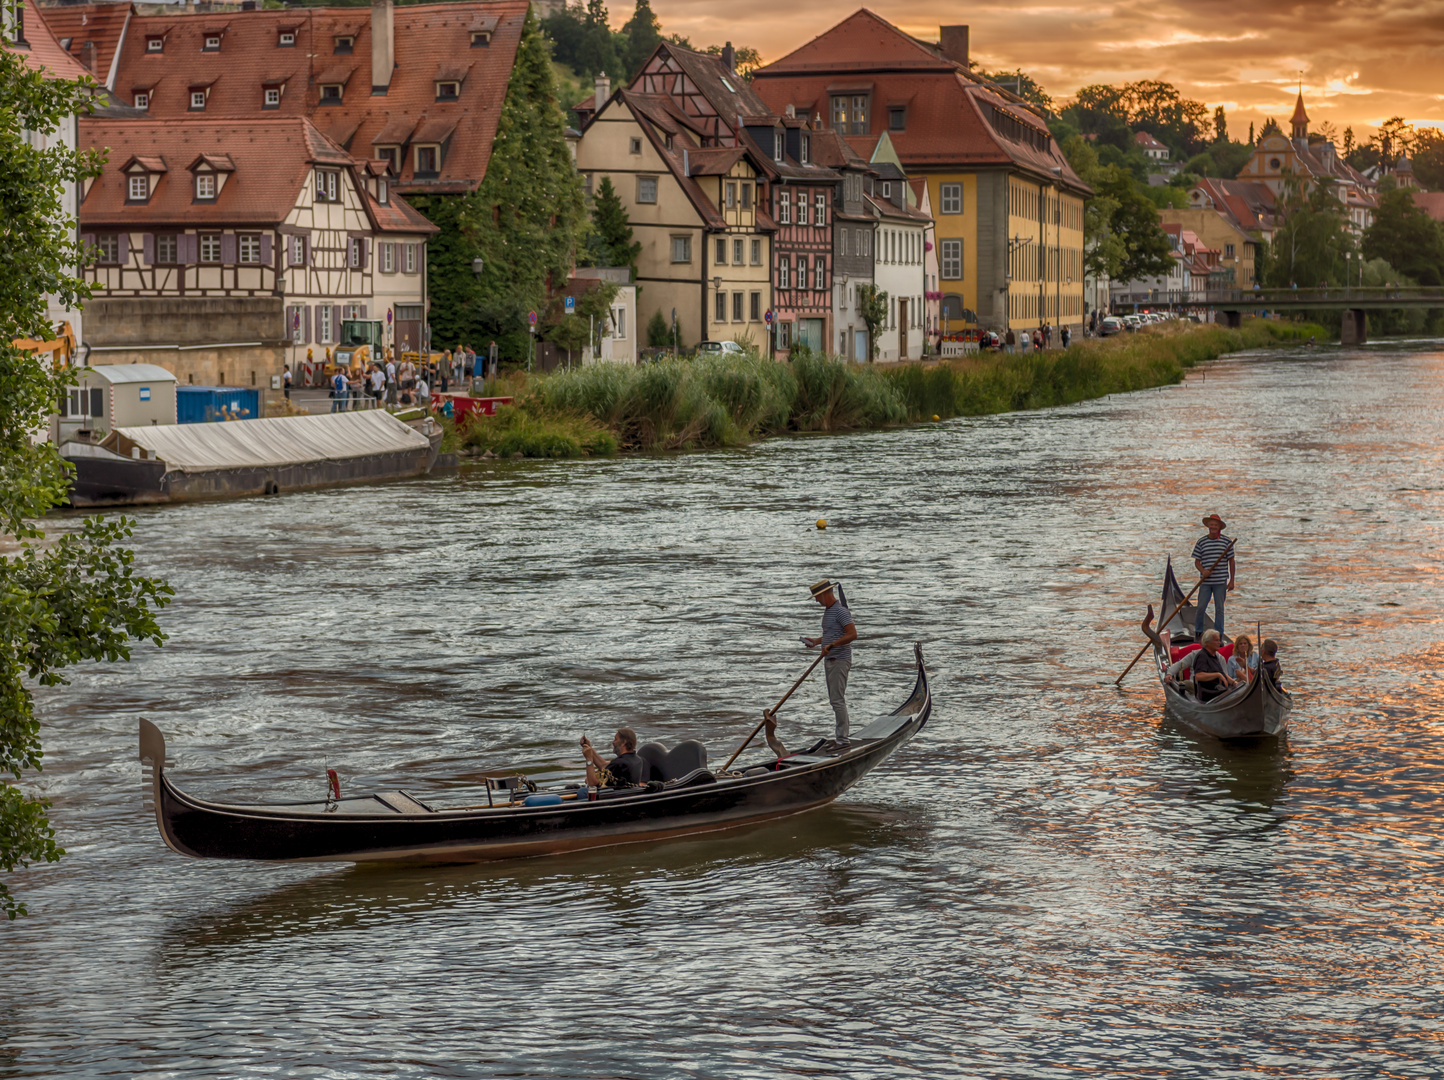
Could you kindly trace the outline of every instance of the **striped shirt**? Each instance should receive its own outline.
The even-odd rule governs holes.
[[[837,640],[843,636],[847,626],[853,624],[853,618],[849,610],[839,601],[835,601],[832,605],[826,608],[822,617],[822,629],[821,644],[826,645]],[[851,644],[832,650],[827,655],[828,660],[852,660]]]
[[[1230,540],[1222,536],[1216,539],[1204,535],[1195,545],[1191,556],[1201,564],[1203,574],[1208,572],[1210,567],[1214,567],[1211,574],[1204,579],[1208,584],[1225,584],[1229,579],[1229,562],[1233,557],[1235,549],[1229,549]],[[1230,551],[1228,556],[1214,564],[1226,550]]]

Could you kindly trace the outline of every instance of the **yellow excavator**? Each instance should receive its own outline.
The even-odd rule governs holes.
[[[326,369],[326,376],[334,375],[336,370],[344,368],[354,374],[364,372],[372,362],[384,363],[386,350],[384,340],[384,324],[378,320],[342,320],[339,341],[332,354],[333,361]]]

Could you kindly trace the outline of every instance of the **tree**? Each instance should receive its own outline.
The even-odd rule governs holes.
[[[1053,109],[1053,99],[1030,75],[1019,68],[1011,71],[983,72],[984,78],[1009,90],[1025,101],[1050,111]]]
[[[549,307],[547,320],[543,330],[544,337],[570,353],[582,351],[590,339],[594,349],[598,348],[607,322],[611,317],[611,305],[619,291],[619,285],[608,281],[598,281],[595,287],[583,291],[576,299],[574,313],[566,314],[563,297],[556,297]]]
[[[733,61],[734,69],[743,80],[750,82],[755,71],[763,65],[760,53],[754,48],[746,46],[734,48],[734,56]],[[714,44],[707,47],[706,52],[710,55],[721,56],[724,46]]]
[[[1342,284],[1347,274],[1346,254],[1354,248],[1346,209],[1335,193],[1331,181],[1320,180],[1307,189],[1296,181],[1289,181],[1277,203],[1282,221],[1274,236],[1269,284],[1278,287],[1297,285],[1308,288],[1321,284]]]
[[[565,136],[565,115],[559,106],[548,49],[533,10],[526,17],[484,179],[476,191],[466,196],[413,195],[410,202],[443,230],[428,245],[428,269],[432,301],[431,318],[437,341],[498,342],[505,356],[522,356],[528,348],[527,312],[542,309],[553,286],[567,279],[588,226],[581,179],[572,163]],[[479,278],[470,270],[475,257],[484,259],[484,271]]]
[[[1420,128],[1415,132],[1412,157],[1412,161],[1416,179],[1428,191],[1444,190],[1444,135],[1438,128]]]
[[[1355,143],[1354,134],[1351,126],[1344,128],[1342,143],[1342,148],[1345,158],[1352,153],[1355,147]]]
[[[1220,175],[1214,160],[1210,153],[1206,151],[1197,154],[1188,160],[1184,167],[1186,171],[1201,177],[1215,176]]]
[[[1157,209],[1146,192],[1163,189],[1141,189],[1128,170],[1116,165],[1101,164],[1098,153],[1082,138],[1075,138],[1062,148],[1074,170],[1096,193],[1085,205],[1084,226],[1085,269],[1090,274],[1124,281],[1165,274],[1173,268],[1171,246],[1159,223]]]
[[[672,345],[672,331],[662,312],[659,308],[653,315],[647,326],[647,338],[649,347],[656,348],[664,348]]]
[[[604,176],[598,186],[591,210],[592,229],[588,241],[588,265],[608,267],[630,267],[632,281],[636,278],[636,260],[643,246],[638,242],[633,242],[633,233],[625,207],[614,189],[609,176]]]
[[[1214,138],[1216,143],[1225,143],[1229,142],[1226,114],[1224,106],[1220,105],[1214,109]]]
[[[1444,283],[1444,230],[1421,208],[1417,206],[1408,190],[1398,189],[1382,194],[1373,225],[1364,234],[1362,248],[1364,257],[1370,260],[1383,259],[1404,275],[1425,286],[1438,286]]]
[[[604,73],[619,80],[625,76],[609,21],[609,16],[604,0],[587,0],[581,40],[578,46],[575,66],[580,74],[590,78]]]
[[[102,155],[68,150],[58,139],[62,123],[90,108],[95,82],[50,80],[24,66],[16,52],[0,52],[0,208],[0,393],[0,534],[13,539],[0,556],[0,870],[59,860],[63,854],[47,817],[49,801],[22,793],[14,782],[41,768],[43,753],[31,686],[63,684],[62,670],[79,662],[128,659],[132,640],[164,641],[153,613],[167,603],[172,591],[164,583],[134,573],[132,553],[120,545],[133,531],[128,519],[85,518],[78,529],[48,539],[35,522],[66,498],[69,469],[52,444],[34,441],[74,372],[54,369],[11,343],[16,339],[50,340],[56,331],[47,321],[46,294],[71,307],[90,293],[71,269],[86,258],[74,239],[75,222],[62,212],[63,188],[99,174]],[[0,881],[0,910],[13,919],[27,910]],[[50,147],[40,150],[22,132],[32,132]]]
[[[1255,145],[1255,127],[1253,122],[1251,120],[1249,128],[1248,145],[1251,146]]]
[[[857,308],[859,316],[867,327],[869,342],[869,358],[875,360],[879,346],[878,335],[887,318],[889,294],[871,282],[857,287]]]
[[[623,27],[621,33],[626,39],[624,59],[627,71],[624,78],[632,78],[662,39],[660,23],[652,9],[649,0],[637,0],[633,15]]]

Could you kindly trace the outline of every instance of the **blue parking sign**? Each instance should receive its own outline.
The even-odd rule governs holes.
[[[575,312],[576,298],[568,295],[565,299],[565,310],[567,314],[572,314]]]

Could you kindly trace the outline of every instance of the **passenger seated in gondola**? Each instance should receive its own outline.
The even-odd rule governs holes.
[[[636,734],[631,728],[623,728],[618,730],[612,741],[614,759],[605,763],[590,742],[588,737],[583,736],[580,741],[583,754],[587,761],[587,782],[588,786],[628,787],[646,783],[650,778],[650,767],[646,759],[636,753],[638,743]]]
[[[1205,702],[1220,696],[1237,684],[1226,672],[1226,659],[1219,655],[1221,636],[1217,630],[1209,629],[1204,632],[1201,641],[1201,648],[1194,652],[1193,678],[1198,694],[1199,700]]]
[[[1278,645],[1273,639],[1265,639],[1260,646],[1260,658],[1259,667],[1268,673],[1273,684],[1277,688],[1282,690],[1281,677],[1281,668],[1276,656]]]
[[[1245,634],[1241,634],[1233,641],[1233,654],[1227,659],[1226,673],[1237,682],[1249,682],[1258,666],[1259,657],[1253,650],[1251,638]]]

